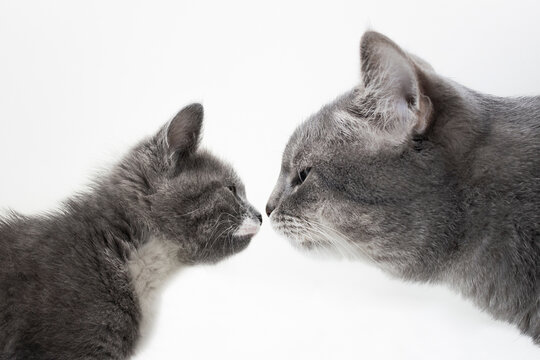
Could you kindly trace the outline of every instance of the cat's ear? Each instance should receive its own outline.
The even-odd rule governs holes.
[[[167,149],[169,155],[178,154],[188,154],[192,153],[197,149],[200,138],[204,113],[202,104],[197,103],[193,103],[180,110],[177,114],[168,124],[165,129],[165,142]]]
[[[408,54],[386,36],[376,32],[368,31],[363,35],[360,46],[362,83],[367,95],[375,98],[377,103],[377,111],[385,122],[381,127],[407,128],[421,134],[427,127],[431,110],[431,103],[428,97],[422,94],[419,78],[419,72],[432,70],[431,66],[422,60]]]

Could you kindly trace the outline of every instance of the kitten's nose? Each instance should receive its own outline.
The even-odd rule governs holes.
[[[260,223],[261,225],[263,221],[262,215],[259,213],[257,213],[256,216]]]
[[[271,214],[275,208],[275,206],[269,202],[266,206],[266,213],[269,218]]]

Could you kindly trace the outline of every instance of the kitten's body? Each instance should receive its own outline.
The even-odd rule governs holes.
[[[325,107],[299,127],[285,149],[281,174],[267,207],[274,227],[293,240],[294,244],[306,249],[330,249],[358,257],[366,257],[393,275],[412,280],[447,283],[496,317],[511,322],[540,344],[540,98],[499,98],[477,93],[439,75],[423,61],[406,53],[384,36],[368,31],[361,42],[362,84]]]
[[[127,263],[130,254],[146,242],[148,234],[129,223],[127,216],[111,201],[109,194],[96,191],[92,196],[84,197],[71,203],[62,213],[40,218],[17,217],[0,227],[1,268],[0,273],[0,345],[0,358],[13,359],[70,359],[74,358],[117,359],[126,358],[132,351],[138,338],[141,315],[139,300],[135,292]]]
[[[88,193],[70,199],[60,211],[45,216],[29,217],[15,215],[0,221],[0,359],[125,359],[131,355],[151,316],[150,311],[156,288],[172,272],[184,264],[216,262],[245,248],[258,228],[260,215],[246,200],[242,185],[232,169],[206,152],[196,150],[202,121],[202,106],[192,105],[183,110],[155,136],[140,143],[109,173],[96,182]]]

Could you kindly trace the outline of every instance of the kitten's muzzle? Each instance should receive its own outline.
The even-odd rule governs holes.
[[[250,216],[245,217],[240,225],[237,229],[233,234],[233,236],[238,237],[250,237],[255,235],[259,230],[261,226],[262,222],[262,217],[260,213],[255,213],[255,218]]]

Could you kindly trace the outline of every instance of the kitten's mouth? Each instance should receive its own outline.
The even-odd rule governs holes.
[[[233,235],[232,238],[232,242],[230,245],[230,249],[233,253],[237,253],[245,249],[249,245],[254,234],[247,234],[245,235]]]
[[[238,243],[249,242],[252,238],[255,235],[243,235],[239,236],[233,235],[234,242],[235,241],[238,245]]]
[[[261,224],[257,221],[250,217],[246,217],[237,229],[233,234],[233,237],[237,239],[249,239],[255,235],[259,230]]]

